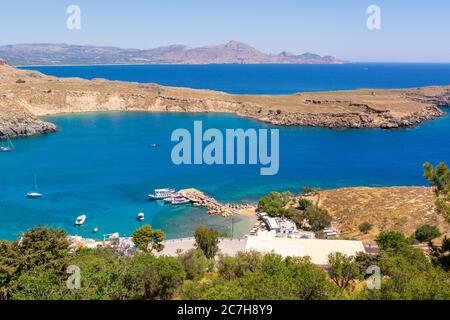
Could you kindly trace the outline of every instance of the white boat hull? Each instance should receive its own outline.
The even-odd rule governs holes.
[[[84,224],[86,220],[87,217],[85,216],[81,216],[77,218],[75,222],[75,225],[80,226]]]
[[[43,196],[42,194],[33,192],[31,192],[27,194],[27,198],[33,199],[34,198],[42,198]]]

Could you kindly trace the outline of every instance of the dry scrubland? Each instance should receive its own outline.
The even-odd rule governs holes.
[[[399,231],[408,236],[412,235],[418,227],[428,224],[436,226],[443,232],[450,231],[450,226],[440,214],[436,212],[435,203],[435,195],[432,188],[424,187],[406,187],[372,188],[362,187],[360,188],[348,188],[320,191],[317,196],[307,197],[322,208],[327,209],[332,216],[343,236],[363,240],[372,241],[381,231]],[[358,227],[365,222],[371,223],[373,227],[368,234],[361,233]]]

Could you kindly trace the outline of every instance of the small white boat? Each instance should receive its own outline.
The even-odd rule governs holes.
[[[149,197],[149,200],[162,200],[168,198],[170,198],[175,192],[176,194],[176,190],[167,188],[165,189],[156,189],[154,194],[151,194],[147,197]]]
[[[182,196],[178,196],[174,197],[172,202],[170,203],[173,205],[183,205],[192,203],[191,200],[188,199]]]
[[[82,215],[78,217],[75,222],[75,225],[80,226],[84,224],[86,220],[87,216],[86,215]]]
[[[29,192],[26,194],[27,198],[31,199],[42,198],[43,196],[44,195],[38,192],[37,191],[37,184],[36,175],[34,178],[34,190],[36,191]]]
[[[33,199],[34,198],[42,198],[43,196],[43,195],[37,192],[30,192],[28,193],[27,194],[27,198]]]
[[[12,152],[14,150],[14,146],[12,142],[9,138],[7,138],[7,142],[5,146],[2,142],[2,146],[0,148],[0,152]]]
[[[145,214],[143,213],[139,213],[137,217],[138,222],[139,221],[143,221],[145,218]]]
[[[174,197],[170,197],[163,199],[163,202],[166,203],[172,203],[172,202],[174,199]]]
[[[150,147],[152,148],[156,148],[159,146],[156,144],[151,144]]]
[[[97,233],[99,230],[100,229],[96,227],[93,229],[93,233]]]

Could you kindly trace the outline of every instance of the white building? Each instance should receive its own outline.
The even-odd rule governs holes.
[[[322,266],[327,265],[328,256],[330,253],[339,252],[349,256],[353,256],[360,252],[365,252],[362,241],[336,240],[319,240],[284,238],[278,238],[271,236],[249,236],[245,239],[222,239],[219,244],[219,248],[222,254],[232,256],[241,251],[257,251],[263,253],[274,253],[279,254],[284,257],[290,256],[295,257],[304,257],[309,256],[313,264]],[[157,255],[176,256],[180,251],[185,252],[195,247],[195,239],[189,238],[190,239],[169,240],[164,242],[165,249]]]

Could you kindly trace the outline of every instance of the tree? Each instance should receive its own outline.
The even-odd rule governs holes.
[[[373,226],[373,225],[367,222],[362,223],[359,227],[359,230],[361,233],[368,234],[372,228]]]
[[[364,298],[368,299],[387,300],[446,300],[450,299],[450,284],[448,281],[448,273],[438,268],[432,266],[427,260],[424,254],[418,250],[410,246],[405,252],[400,254],[383,254],[380,263],[380,267],[382,271],[382,281],[380,290],[366,290]]]
[[[126,289],[128,294],[126,299],[141,300],[166,300],[173,299],[180,289],[185,279],[186,275],[182,265],[178,259],[165,256],[157,257],[152,254],[144,253],[129,258],[126,268],[126,272],[124,275],[122,284]]]
[[[42,226],[37,226],[22,234],[21,238],[11,243],[4,241],[0,242],[0,290],[1,298],[6,299],[10,298],[13,293],[21,290],[23,287],[18,279],[24,274],[31,273],[38,268],[42,270],[50,270],[53,275],[57,277],[65,273],[65,268],[67,264],[67,258],[69,254],[69,243],[66,232],[61,229],[52,229]]]
[[[321,189],[317,188],[314,188],[306,186],[303,186],[301,189],[301,194],[303,195],[307,195],[318,192]]]
[[[381,232],[375,240],[378,245],[384,250],[388,250],[391,249],[396,250],[400,249],[405,246],[409,245],[409,241],[408,240],[402,233],[394,231],[390,231],[386,232]]]
[[[450,170],[446,164],[442,162],[435,168],[428,162],[424,164],[424,175],[434,188],[437,198],[435,202],[436,208],[438,212],[443,215],[446,220],[450,222],[450,206],[447,201],[450,201]]]
[[[432,185],[435,189],[437,196],[442,194],[447,195],[450,190],[450,171],[447,165],[442,162],[435,168],[428,162],[424,164],[424,175],[426,178]]]
[[[145,252],[151,252],[155,250],[160,253],[164,248],[162,242],[164,241],[165,235],[161,230],[153,230],[150,225],[144,225],[136,230],[133,234],[133,242],[137,247],[139,249]]]
[[[219,238],[220,234],[217,230],[211,229],[205,227],[200,225],[196,228],[195,233],[196,247],[202,250],[205,256],[209,259],[213,259],[216,255],[219,250],[218,245],[220,241]]]
[[[219,261],[218,266],[218,272],[221,277],[227,280],[233,280],[241,277],[250,272],[255,272],[261,270],[262,266],[263,258],[263,254],[256,251],[250,251],[248,252],[238,252],[234,257],[226,256],[222,256]]]
[[[279,193],[277,192],[273,192],[268,195],[261,198],[258,204],[258,212],[266,212],[270,216],[274,217],[283,216],[285,212],[284,208],[287,204],[292,198],[292,193],[288,192]]]
[[[450,223],[450,204],[448,204],[446,200],[442,198],[437,198],[435,202],[437,212],[440,214]]]
[[[284,258],[279,255],[273,254],[267,254],[253,253],[250,255],[244,254],[240,258],[249,262],[257,259],[259,267],[255,268],[253,271],[247,268],[251,264],[244,263],[246,271],[242,273],[238,277],[236,272],[230,280],[222,278],[222,273],[219,273],[220,277],[194,283],[187,283],[182,293],[182,299],[189,299],[238,300],[314,300],[332,299],[338,296],[335,288],[329,281],[325,272],[321,269],[311,264],[310,259],[300,258]],[[241,262],[234,261],[239,264]]]
[[[415,235],[414,236],[416,240],[422,243],[424,242],[428,242],[440,236],[441,236],[441,234],[438,229],[434,226],[426,225],[420,227],[415,231]]]
[[[126,257],[120,258],[110,249],[82,249],[75,254],[70,261],[70,264],[79,267],[81,271],[81,287],[77,290],[67,290],[65,280],[63,284],[66,290],[67,299],[76,300],[122,300],[128,298],[130,294],[125,284],[125,276],[129,267],[128,263],[131,259]],[[65,278],[69,277],[66,273]]]
[[[187,279],[194,280],[202,277],[207,270],[209,265],[208,260],[201,249],[193,249],[178,255],[178,259],[182,265],[186,273]]]
[[[332,221],[332,218],[328,211],[324,209],[322,209],[315,205],[311,206],[309,206],[304,212],[304,216],[306,220],[307,220],[313,231],[320,231],[330,226]]]
[[[359,279],[360,275],[359,268],[355,262],[353,257],[349,257],[339,252],[334,252],[336,253],[332,253],[328,256],[329,274],[331,279],[340,289],[344,289],[348,288],[352,281]]]
[[[303,198],[302,197],[299,201],[299,209],[303,211],[307,209],[309,207],[313,205],[313,204],[310,200]]]
[[[357,266],[359,270],[360,275],[361,275],[365,278],[367,278],[371,276],[370,274],[367,274],[368,268],[372,266],[379,266],[380,264],[380,260],[381,258],[379,254],[373,255],[375,254],[370,254],[362,252],[358,252],[355,256],[354,261]]]
[[[439,266],[443,269],[448,272],[450,271],[450,239],[446,236],[443,241],[441,246],[434,245],[430,240],[429,246],[430,250],[430,254],[432,262],[435,266]]]

